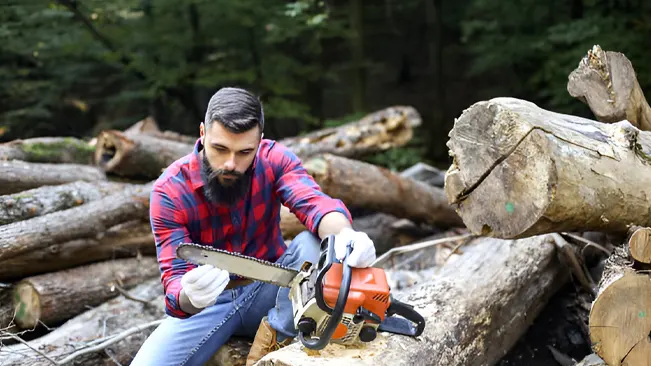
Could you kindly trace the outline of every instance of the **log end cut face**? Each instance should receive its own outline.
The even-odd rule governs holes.
[[[121,163],[125,155],[132,149],[133,149],[134,143],[119,131],[109,130],[107,131],[102,131],[99,135],[97,141],[94,158],[95,164],[106,172],[111,172]]]
[[[553,199],[556,185],[556,169],[544,131],[533,126],[521,115],[517,108],[509,105],[516,102],[510,98],[497,98],[490,101],[476,103],[463,113],[450,133],[449,148],[454,161],[446,174],[445,187],[448,202],[454,206],[468,228],[475,234],[505,238],[518,238],[528,235],[527,229],[539,220]],[[531,108],[528,102],[518,101],[521,108]]]
[[[14,292],[13,305],[14,307],[15,321],[18,326],[23,329],[30,329],[37,325],[41,315],[40,297],[36,289],[27,282],[17,284]]]
[[[626,271],[623,276],[609,284],[597,298],[592,307],[589,320],[590,336],[594,351],[609,365],[630,365],[651,366],[651,279],[647,274],[635,273],[631,271]]]

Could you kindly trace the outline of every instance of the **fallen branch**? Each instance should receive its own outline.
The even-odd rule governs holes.
[[[79,181],[93,182],[98,181],[106,181],[108,177],[99,169],[91,165],[69,164],[32,163],[14,160],[9,161],[0,161],[0,195],[12,194],[44,186],[50,186],[57,185]]]

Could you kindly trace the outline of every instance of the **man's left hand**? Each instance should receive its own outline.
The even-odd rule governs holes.
[[[338,260],[342,261],[346,254],[346,247],[348,243],[352,241],[353,249],[348,258],[348,263],[351,267],[364,268],[368,267],[376,260],[376,251],[373,242],[366,233],[347,228],[343,228],[335,237],[335,255]]]

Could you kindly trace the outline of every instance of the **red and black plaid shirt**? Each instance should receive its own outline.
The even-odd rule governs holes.
[[[156,245],[161,278],[165,294],[166,313],[172,317],[186,318],[191,315],[182,311],[179,306],[180,280],[183,274],[196,266],[174,256],[177,247],[180,242],[190,242],[241,253],[273,262],[279,258],[286,248],[279,228],[281,203],[288,207],[312,233],[317,234],[317,227],[322,217],[329,212],[338,211],[352,220],[350,213],[343,203],[326,195],[303,167],[296,155],[283,145],[271,140],[263,139],[253,161],[253,174],[250,192],[232,207],[216,205],[206,200],[202,188],[204,184],[200,172],[201,161],[199,151],[203,148],[199,139],[196,143],[193,152],[171,164],[155,182],[150,199],[150,219]]]

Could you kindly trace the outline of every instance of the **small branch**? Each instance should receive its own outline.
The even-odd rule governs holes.
[[[599,250],[600,250],[609,256],[613,253],[611,251],[600,245],[592,241],[577,235],[570,233],[564,232],[559,234],[566,236],[574,240],[581,242],[586,245],[582,248],[582,254],[587,247],[594,247]]]
[[[33,347],[26,341],[14,334],[6,332],[6,333],[9,337],[14,339],[18,341],[35,352],[43,357],[54,365],[58,365],[58,363],[54,360],[45,354]]]
[[[388,260],[392,259],[393,255],[396,254],[405,253],[409,252],[423,249],[428,247],[435,246],[466,239],[471,239],[476,236],[473,234],[464,234],[456,236],[441,238],[431,240],[412,244],[390,249],[374,261],[371,266],[374,267],[378,267],[382,263]]]
[[[597,293],[595,289],[596,285],[588,273],[585,271],[571,245],[558,233],[549,234],[553,237],[556,245],[560,249],[560,254],[574,275],[582,286],[591,294],[596,297]]]
[[[130,294],[122,287],[116,283],[113,283],[112,286],[126,298],[130,300],[142,303],[147,305],[151,303],[153,300],[145,300],[134,296]]]

